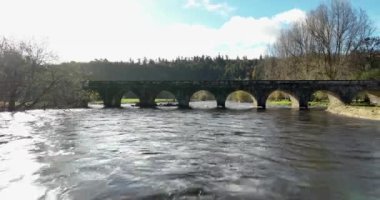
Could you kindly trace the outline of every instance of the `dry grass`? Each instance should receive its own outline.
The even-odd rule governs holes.
[[[342,105],[340,106],[332,106],[328,107],[327,111],[332,113],[335,114],[365,119],[378,120],[380,121],[380,107],[374,107],[376,106],[371,107],[365,106],[348,106]]]

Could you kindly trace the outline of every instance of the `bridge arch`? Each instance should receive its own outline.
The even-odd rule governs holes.
[[[126,89],[121,92],[121,98],[120,103],[121,101],[121,107],[127,108],[129,107],[133,107],[137,106],[140,102],[140,98],[138,94],[136,94],[136,92],[131,89]]]
[[[380,106],[380,91],[373,91],[364,90],[357,92],[354,96],[352,100],[351,105],[356,105],[375,106]]]
[[[178,106],[178,100],[174,93],[169,90],[162,90],[156,95],[155,99],[155,103],[156,103],[158,107],[174,107]]]
[[[97,97],[94,99],[98,98],[98,102],[100,103],[102,101],[104,109],[105,108],[120,108],[121,106],[121,102],[122,96],[123,94],[121,89],[116,87],[115,88],[111,88],[104,87],[100,88],[93,88],[90,90],[88,91],[93,91],[98,94],[100,98]]]
[[[337,106],[344,105],[347,100],[344,100],[339,92],[335,91],[322,89],[323,90],[313,90],[311,94],[310,95],[308,103],[311,107],[322,107]],[[319,105],[320,106],[315,106],[315,105]]]
[[[225,106],[230,109],[250,109],[256,107],[257,107],[257,101],[255,97],[249,92],[244,90],[236,90],[227,95]]]
[[[266,95],[265,100],[267,106],[265,107],[283,107],[300,108],[300,104],[298,95],[294,92],[287,90],[277,89],[269,91]]]
[[[329,106],[330,102],[330,98],[328,92],[321,90],[316,90],[318,91],[313,91],[310,96],[307,103],[308,103],[309,108],[313,109],[314,108],[325,108]]]
[[[88,100],[87,103],[87,107],[92,108],[103,108],[104,106],[104,102],[103,98],[101,94],[98,90],[88,90],[87,93]]]
[[[206,109],[217,108],[217,100],[215,95],[211,92],[207,90],[199,90],[192,93],[192,94],[190,98],[190,107],[193,108]]]

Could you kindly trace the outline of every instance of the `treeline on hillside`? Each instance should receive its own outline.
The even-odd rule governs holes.
[[[270,54],[260,64],[256,70],[256,76],[262,79],[325,79],[329,80],[348,79],[380,79],[380,38],[373,35],[375,29],[364,10],[353,9],[349,1],[343,0],[332,0],[327,4],[323,3],[317,8],[309,12],[304,20],[298,22],[289,27],[282,30],[276,42],[269,49]]]
[[[138,60],[131,60],[128,62],[110,62],[105,59],[103,60],[97,60],[87,63],[65,63],[60,66],[65,68],[65,67],[79,64],[83,73],[86,74],[88,79],[95,80],[248,80],[252,78],[252,73],[259,60],[257,59],[247,59],[246,57],[233,59],[229,59],[228,56],[218,56],[214,58],[207,56],[198,56],[190,58],[180,58],[170,61],[165,59],[151,60],[146,59]]]

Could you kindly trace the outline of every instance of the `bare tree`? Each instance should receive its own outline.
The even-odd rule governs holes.
[[[346,0],[331,0],[329,4],[322,4],[316,9],[309,12],[305,20],[296,23],[288,29],[284,29],[273,46],[274,50],[274,56],[279,57],[286,66],[279,70],[291,69],[292,78],[309,78],[314,77],[330,79],[348,78],[351,75],[349,69],[350,55],[354,52],[358,50],[364,40],[372,35],[374,31],[372,24],[365,12],[362,10],[353,9],[350,3]]]
[[[354,10],[349,2],[345,0],[332,0],[330,6],[324,5],[319,6],[315,11],[310,12],[310,13],[306,20],[307,27],[309,32],[313,38],[319,45],[319,50],[324,59],[324,74],[330,79],[337,79],[339,74],[339,69],[346,70],[344,67],[348,66],[347,60],[349,55],[358,48],[361,42],[362,41],[373,33],[373,29],[366,13],[362,10]]]
[[[0,83],[2,85],[0,98],[9,111],[13,111],[20,108],[26,108],[37,103],[42,96],[47,93],[52,84],[55,84],[51,80],[47,80],[45,75],[47,63],[49,60],[53,58],[52,54],[40,46],[30,42],[16,42],[3,38],[0,42]]]

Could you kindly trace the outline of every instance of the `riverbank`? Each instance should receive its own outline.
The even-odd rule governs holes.
[[[372,106],[374,107],[366,106],[355,106],[337,105],[333,105],[335,106],[330,106],[325,110],[327,111],[334,114],[346,116],[351,117],[366,119],[375,120],[379,120],[380,122],[380,107],[378,107]]]
[[[292,104],[292,102],[291,101],[287,99],[282,99],[284,100],[268,100],[267,103],[268,105],[273,106],[289,106],[289,108]],[[312,107],[327,107],[329,103],[328,101],[311,101],[310,103],[309,101],[309,106]]]

